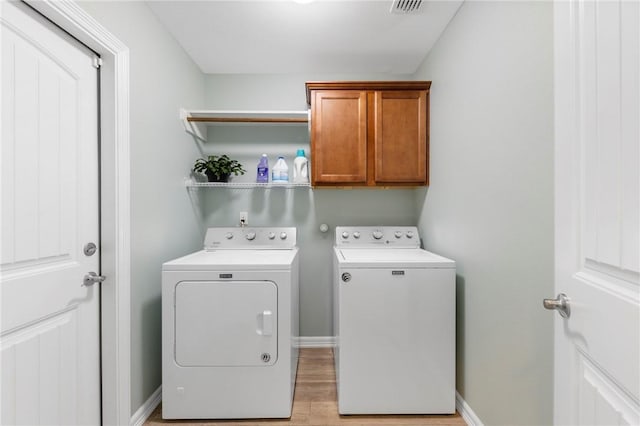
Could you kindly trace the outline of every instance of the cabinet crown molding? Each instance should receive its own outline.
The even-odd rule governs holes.
[[[305,83],[307,104],[311,106],[311,91],[316,90],[351,90],[370,91],[393,90],[424,90],[428,91],[430,89],[431,81],[310,81]]]

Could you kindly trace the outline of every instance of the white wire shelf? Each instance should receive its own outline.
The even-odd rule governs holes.
[[[185,180],[185,186],[188,188],[218,188],[241,189],[253,189],[257,188],[268,189],[280,188],[282,189],[305,188],[311,188],[310,183],[275,183],[271,182],[267,183],[247,182],[228,182],[224,183],[214,182],[200,182],[187,178]]]

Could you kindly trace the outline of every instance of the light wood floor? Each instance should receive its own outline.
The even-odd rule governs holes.
[[[339,416],[337,409],[336,386],[332,352],[331,349],[301,349],[297,376],[292,415],[290,419],[238,420],[208,420],[188,421],[163,420],[160,405],[143,425],[148,426],[155,426],[163,424],[194,425],[229,425],[275,426],[314,425],[323,426],[347,424],[352,425],[416,425],[439,426],[447,425],[466,426],[465,422],[459,414],[426,416],[406,415],[393,416],[389,415],[379,416]]]

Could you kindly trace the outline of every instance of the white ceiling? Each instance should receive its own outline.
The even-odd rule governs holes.
[[[463,0],[446,0],[442,1],[424,0],[419,14],[394,14],[390,12],[393,0],[317,0],[304,4],[294,0],[207,0],[203,1],[165,0],[147,0],[148,5],[204,73],[386,73],[411,74],[416,70],[458,9]]]

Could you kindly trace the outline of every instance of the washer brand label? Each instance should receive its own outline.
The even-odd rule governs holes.
[[[228,279],[233,278],[233,274],[227,273],[221,273],[220,275],[219,273],[219,278],[224,279]]]
[[[405,271],[392,271],[392,275],[405,275]]]

